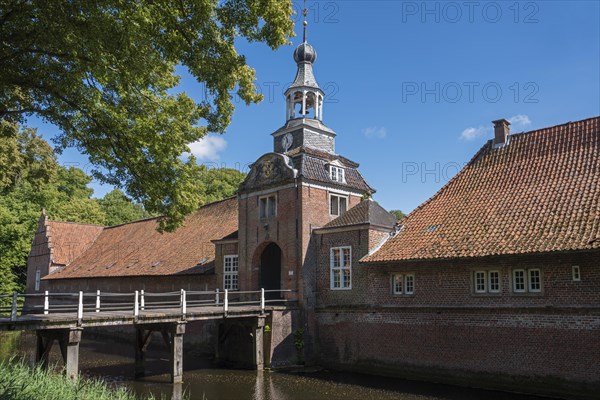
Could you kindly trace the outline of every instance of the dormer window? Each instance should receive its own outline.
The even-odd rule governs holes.
[[[344,169],[340,167],[332,165],[329,166],[330,178],[334,181],[342,183],[345,183],[345,178]]]

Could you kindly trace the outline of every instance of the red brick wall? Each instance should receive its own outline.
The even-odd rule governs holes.
[[[42,215],[39,221],[27,262],[27,272],[26,293],[36,293],[35,288],[35,283],[36,271],[40,270],[42,278],[48,274],[51,263],[51,252],[46,230],[46,217]]]
[[[322,310],[318,312],[320,362],[325,365],[379,374],[388,374],[412,378],[460,383],[472,386],[493,387],[523,391],[555,393],[595,386],[600,389],[600,373],[597,368],[600,345],[598,335],[599,316],[597,312],[550,311],[521,309],[432,309],[407,307],[402,309],[344,310]]]
[[[212,274],[210,275],[204,275],[145,277],[94,278],[76,279],[68,279],[42,280],[42,290],[47,290],[51,292],[69,293],[78,291],[91,292],[98,290],[102,292],[123,293],[132,293],[138,290],[142,290],[155,293],[162,292],[177,291],[181,289],[195,291],[214,290],[216,287],[216,276]]]
[[[358,232],[324,235],[319,253],[317,305],[317,350],[322,364],[367,372],[460,383],[469,385],[558,394],[591,393],[600,388],[600,293],[600,270],[597,266],[599,252],[541,255],[492,257],[478,259],[361,266],[357,260],[366,249]],[[329,247],[349,244],[353,246],[353,289],[349,291],[329,291]],[[542,294],[513,294],[510,279],[512,268],[540,268],[542,272]],[[500,294],[480,295],[474,293],[472,277],[474,270],[492,269],[501,271],[501,290]],[[415,274],[415,295],[392,295],[390,275],[394,272]],[[581,282],[573,282],[572,265],[580,265]]]
[[[265,355],[270,362],[271,366],[275,367],[296,364],[297,360],[297,356],[294,341],[294,332],[302,326],[300,319],[300,314],[298,309],[291,309],[284,311],[273,311],[267,321],[270,331],[268,340],[266,340]]]
[[[297,290],[296,280],[298,269],[297,253],[296,248],[299,240],[296,234],[296,188],[285,188],[272,193],[277,195],[277,215],[271,218],[263,219],[259,217],[259,195],[254,195],[239,200],[239,243],[241,251],[239,255],[240,275],[240,290],[258,290],[260,286],[260,257],[265,247],[270,243],[276,243],[282,252],[281,288],[286,289]]]
[[[240,283],[241,290],[258,290],[260,285],[260,256],[265,247],[272,242],[277,244],[282,249],[282,288],[297,291],[289,297],[302,299],[305,286],[304,270],[309,269],[314,276],[316,259],[308,254],[310,241],[313,229],[324,225],[336,217],[329,215],[329,191],[324,189],[304,186],[286,188],[269,193],[276,193],[278,200],[276,217],[265,219],[259,219],[259,195],[254,195],[241,199],[239,209]],[[349,195],[348,208],[360,203],[360,196]]]

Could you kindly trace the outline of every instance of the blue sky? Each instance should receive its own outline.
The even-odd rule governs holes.
[[[511,119],[513,132],[520,132],[600,115],[600,1],[423,1],[335,0],[308,2],[308,41],[317,49],[318,57],[314,67],[317,80],[325,92],[324,123],[337,132],[336,152],[360,163],[360,170],[377,192],[374,197],[386,208],[410,211],[432,195],[465,164],[493,133],[491,121],[502,118]],[[292,45],[272,51],[264,45],[240,43],[239,49],[257,72],[257,82],[266,99],[259,105],[246,106],[238,100],[233,122],[224,135],[211,135],[201,143],[193,144],[192,149],[206,164],[247,170],[247,165],[272,149],[271,133],[285,123],[284,90],[294,77],[296,68],[291,54],[301,39],[301,24],[297,24],[297,34]],[[181,89],[199,101],[203,98],[202,86],[182,71]],[[88,169],[86,157],[68,149],[60,158],[61,163]],[[48,140],[56,130],[32,118],[31,122]],[[112,188],[92,183],[96,196],[101,197]]]

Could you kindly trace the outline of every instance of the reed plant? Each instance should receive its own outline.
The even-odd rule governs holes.
[[[136,396],[126,388],[120,387],[113,387],[102,381],[97,379],[80,378],[73,380],[69,379],[66,375],[57,373],[38,367],[31,368],[23,362],[12,359],[0,362],[0,400],[136,400]],[[154,399],[152,397],[145,397],[146,400]]]

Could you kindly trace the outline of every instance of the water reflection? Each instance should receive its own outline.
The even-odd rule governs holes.
[[[233,399],[238,400],[304,400],[308,399],[345,400],[353,399],[370,400],[527,400],[538,400],[542,398],[442,385],[407,381],[396,379],[319,370],[300,370],[283,372],[227,370],[215,368],[209,360],[197,358],[187,352],[184,361],[184,383],[172,385],[169,377],[168,353],[159,347],[148,351],[146,368],[147,376],[140,380],[134,380],[134,346],[130,344],[104,339],[83,338],[80,350],[80,366],[82,374],[103,379],[116,385],[125,385],[137,394],[142,395],[152,394],[156,397],[175,400],[189,399],[208,400]],[[9,341],[0,335],[0,358],[5,358],[11,354],[32,354],[35,348],[35,335],[24,335],[17,340],[11,338],[11,346],[5,344]],[[50,357],[51,363],[60,361],[59,351],[55,348]]]

